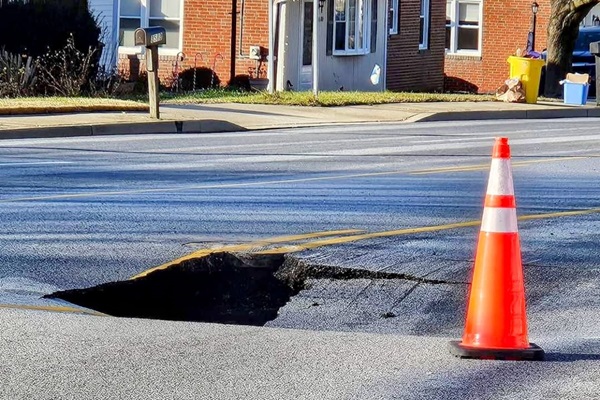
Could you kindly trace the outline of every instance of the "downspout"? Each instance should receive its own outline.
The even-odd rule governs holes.
[[[231,42],[230,55],[231,59],[230,68],[230,83],[234,81],[236,69],[236,47],[237,25],[237,0],[232,0],[231,13]]]
[[[245,0],[241,0],[240,18],[239,37],[239,56],[243,57],[244,56],[243,51],[243,40],[244,22],[245,4]]]

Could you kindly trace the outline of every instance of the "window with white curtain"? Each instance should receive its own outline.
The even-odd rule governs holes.
[[[334,10],[333,55],[346,55],[365,54],[369,52],[370,36],[370,27],[369,23],[370,19],[371,0],[334,0]]]
[[[119,0],[119,39],[120,51],[125,52],[133,50],[137,51],[140,49],[134,46],[134,31],[138,28],[152,26],[161,26],[165,28],[166,32],[166,44],[160,48],[173,52],[181,50],[181,30],[183,4],[183,0]]]
[[[446,52],[450,54],[481,55],[481,32],[482,10],[482,0],[447,0],[446,9]]]

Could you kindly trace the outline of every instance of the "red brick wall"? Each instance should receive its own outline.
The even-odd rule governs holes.
[[[119,54],[119,65],[118,67],[120,75],[125,78],[132,81],[137,81],[140,75],[146,73],[146,62],[145,55],[127,54]],[[159,67],[158,72],[161,85],[170,86],[174,83],[173,73],[176,56],[159,56]]]
[[[230,77],[231,51],[231,0],[184,0],[183,38],[183,52],[185,56],[179,67],[180,71],[195,66],[213,68],[223,84],[227,83]],[[249,46],[256,45],[268,48],[268,0],[237,0],[236,68],[236,75],[243,74],[248,74],[248,68],[256,68],[256,61],[248,59]],[[168,85],[172,83],[173,65],[176,56],[160,56],[159,74],[162,84]],[[135,59],[132,64],[127,55],[119,55],[120,63],[119,68],[127,74],[130,65],[136,67]],[[145,61],[141,61],[140,66],[140,71],[145,70]],[[261,69],[266,73],[266,64]],[[132,77],[137,76],[134,70]]]
[[[495,91],[508,77],[509,67],[506,60],[510,55],[514,55],[518,48],[525,49],[532,21],[531,0],[483,0],[483,45],[481,57],[464,57],[456,55],[446,56],[445,65],[446,80],[445,85],[446,90],[457,90],[483,93]],[[541,51],[546,47],[547,25],[550,14],[550,7],[549,0],[538,0],[539,6],[536,27],[536,51]]]
[[[401,0],[399,35],[390,35],[388,42],[387,89],[395,91],[423,91],[432,90],[439,91],[443,89],[444,75],[443,77],[444,61],[445,15],[445,2],[438,0],[430,0],[431,11],[429,50],[419,50],[419,30],[420,0]]]
[[[184,63],[186,67],[192,67],[194,63],[194,57],[197,53],[202,55],[202,61],[198,61],[198,66],[203,66],[215,69],[222,82],[226,83],[230,78],[231,48],[231,0],[185,0],[183,49],[187,57]],[[268,48],[268,0],[237,0],[237,6],[238,15],[237,22],[236,47],[236,75],[243,74],[248,74],[248,68],[257,66],[255,61],[247,59],[249,46],[256,45]],[[263,69],[266,73],[266,65]]]

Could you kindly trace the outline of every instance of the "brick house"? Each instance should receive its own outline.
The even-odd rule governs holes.
[[[197,66],[211,68],[224,84],[230,79],[231,65],[235,65],[234,75],[257,74],[264,79],[267,75],[269,47],[273,47],[273,78],[276,90],[309,90],[311,86],[312,40],[313,19],[316,15],[319,26],[318,45],[320,68],[319,87],[323,90],[409,90],[443,90],[444,42],[444,16],[443,3],[435,0],[239,0],[235,2],[236,14],[235,49],[232,61],[232,0],[90,0],[90,7],[98,14],[105,29],[105,47],[104,62],[108,65],[118,64],[120,69],[133,75],[144,68],[144,49],[133,45],[133,31],[140,26],[161,25],[167,29],[167,44],[159,49],[161,83],[169,85],[173,80],[174,72]],[[377,64],[381,77],[375,85],[370,78]],[[269,26],[269,6],[273,25]],[[261,59],[256,61],[257,52]]]
[[[532,0],[446,0],[446,26],[445,89],[484,93],[494,91],[508,78],[509,70],[507,58],[515,53],[518,48],[525,49],[529,32],[532,28]],[[550,14],[550,2],[546,0],[538,0],[539,6],[536,24],[535,51],[541,51],[546,47],[547,27]]]
[[[394,0],[400,2],[400,15],[399,26],[397,30],[393,30],[394,24],[390,23],[391,28],[387,46],[387,89],[395,91],[442,91],[444,78],[440,73],[444,67],[444,3],[438,0]]]

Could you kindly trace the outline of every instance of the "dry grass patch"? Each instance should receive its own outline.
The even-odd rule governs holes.
[[[86,98],[46,97],[29,97],[27,98],[20,98],[0,99],[0,115],[33,114],[56,113],[85,112],[112,111],[148,111],[148,105],[137,101],[113,99],[107,98]]]

